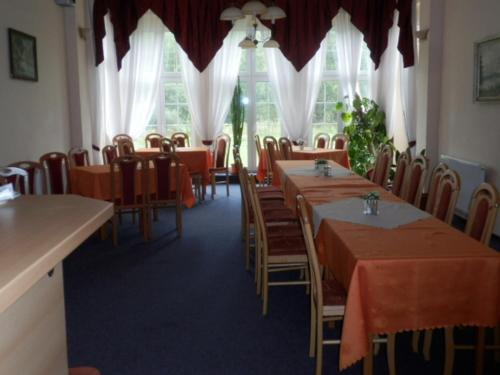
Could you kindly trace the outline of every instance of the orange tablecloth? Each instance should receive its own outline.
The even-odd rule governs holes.
[[[494,326],[500,322],[500,254],[440,221],[432,217],[391,229],[385,229],[335,220],[322,220],[316,240],[320,260],[346,288],[348,296],[343,327],[340,360],[340,369],[346,368],[367,354],[371,335],[430,328],[463,325]],[[297,192],[304,194],[310,213],[315,205],[361,195],[369,191],[380,191],[381,199],[399,201],[395,196],[359,176],[352,176],[335,178],[294,176],[287,176],[283,168],[309,165],[313,168],[313,162],[277,161],[277,168],[282,177],[288,206],[295,208]]]
[[[212,156],[209,149],[205,147],[177,147],[176,152],[182,163],[188,166],[189,173],[200,173],[203,177],[203,183],[207,186],[210,182],[209,170],[212,166]],[[135,150],[137,155],[145,157],[151,156],[160,152],[160,148],[143,148]]]
[[[294,148],[292,156],[294,160],[308,160],[323,159],[335,161],[346,168],[350,168],[350,164],[347,150],[318,149],[307,149],[301,150]],[[257,176],[258,181],[263,182],[267,173],[267,153],[263,149],[259,157]],[[277,186],[280,185],[279,176],[273,176],[274,179],[273,184]]]
[[[111,174],[109,165],[93,165],[91,166],[75,167],[70,170],[71,189],[72,193],[81,195],[87,197],[104,200],[111,200]],[[181,171],[182,181],[181,185],[182,195],[182,201],[186,207],[191,208],[195,203],[195,199],[192,188],[192,183],[190,175],[184,165],[181,165]],[[141,183],[140,182],[140,173],[136,173],[136,190],[140,192]],[[155,179],[154,169],[150,168],[150,178]],[[175,189],[175,182],[172,178],[172,188]]]

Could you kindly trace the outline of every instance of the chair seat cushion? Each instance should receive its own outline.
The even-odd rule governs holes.
[[[300,224],[297,222],[288,223],[283,225],[277,225],[267,226],[266,230],[267,232],[268,239],[276,238],[291,237],[298,237],[302,236],[302,230]]]
[[[263,186],[261,187],[257,187],[257,193],[270,192],[281,192],[281,189],[275,186]]]
[[[344,313],[347,295],[345,290],[343,286],[335,279],[322,280],[323,300],[323,307],[325,315],[343,315]]]
[[[91,367],[77,367],[75,368],[70,368],[69,371],[69,375],[99,375],[101,374],[99,370],[95,368]]]
[[[270,238],[268,240],[268,259],[269,263],[294,262],[307,262],[307,254],[303,236],[290,237],[286,236],[280,236],[282,237]]]
[[[263,210],[263,217],[265,223],[272,222],[298,222],[297,216],[289,209],[284,207],[282,208],[272,208]]]
[[[274,199],[273,200],[279,199],[284,200],[284,196],[282,192],[276,191],[278,192],[266,192],[258,193],[259,200],[263,201],[264,200]]]

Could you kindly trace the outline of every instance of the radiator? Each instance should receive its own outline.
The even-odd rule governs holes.
[[[440,161],[446,163],[450,169],[454,170],[460,175],[461,188],[456,207],[456,214],[465,219],[467,218],[469,210],[469,206],[472,195],[475,190],[481,183],[485,182],[486,174],[486,168],[480,164],[455,158],[454,157],[442,154],[440,157]]]

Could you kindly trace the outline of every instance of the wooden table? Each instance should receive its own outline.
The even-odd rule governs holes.
[[[179,157],[182,163],[186,165],[190,174],[201,174],[204,185],[209,185],[210,181],[209,168],[212,168],[212,155],[209,149],[205,147],[176,147],[176,153]],[[146,157],[154,155],[160,152],[160,148],[140,148],[142,149],[137,149],[135,153],[140,156]]]
[[[350,168],[350,164],[347,150],[320,149],[316,149],[305,147],[301,150],[298,146],[293,146],[292,160],[307,160],[324,159],[334,161],[346,168]],[[263,149],[259,156],[259,160],[257,172],[257,177],[258,181],[263,182],[267,174],[267,153]],[[274,178],[273,185],[280,186],[279,175],[272,177]]]
[[[66,339],[62,260],[109,219],[113,214],[113,208],[111,203],[70,195],[22,196],[15,200],[0,205],[0,375],[42,375],[68,374]]]
[[[109,165],[94,165],[90,166],[75,167],[70,170],[70,177],[72,193],[91,198],[106,200],[111,200],[111,173]],[[181,185],[182,195],[182,201],[186,207],[190,208],[194,206],[196,200],[193,193],[191,177],[184,165],[180,165],[182,181]],[[136,172],[136,181],[137,191],[140,192],[140,171]],[[149,168],[151,182],[155,177],[154,168]],[[173,177],[171,184],[173,189],[175,186],[175,182]]]
[[[315,240],[320,261],[343,285],[348,292],[340,355],[340,368],[344,369],[368,354],[371,346],[370,339],[373,335],[387,333],[464,325],[488,327],[495,327],[500,321],[500,254],[432,216],[391,229],[385,229],[332,219],[322,220]],[[309,167],[314,168],[312,161],[277,161],[277,168],[280,174],[287,204],[291,209],[296,209],[296,196],[299,192],[304,196],[310,213],[316,205],[358,197],[370,191],[379,191],[382,200],[404,203],[400,199],[369,181],[357,175],[336,178],[287,175],[286,168]]]

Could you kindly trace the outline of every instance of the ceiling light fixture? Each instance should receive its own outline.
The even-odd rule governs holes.
[[[263,48],[279,48],[279,43],[272,38],[272,30],[268,37],[261,40],[257,39],[257,29],[259,21],[262,20],[270,21],[274,25],[276,20],[286,18],[286,13],[279,7],[274,4],[268,7],[260,1],[247,1],[241,9],[233,5],[225,9],[220,16],[220,20],[234,22],[249,16],[251,21],[251,26],[248,31],[246,37],[240,42],[239,46],[244,49],[256,48],[259,43],[263,43]]]

